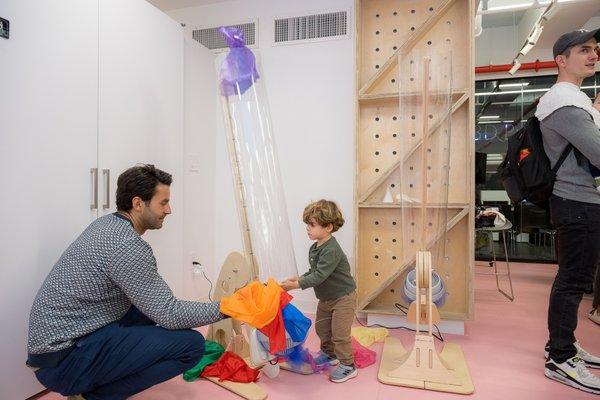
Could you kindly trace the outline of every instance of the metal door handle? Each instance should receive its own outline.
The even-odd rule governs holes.
[[[110,206],[110,170],[108,169],[103,169],[104,184],[105,190],[104,194],[105,194],[104,200],[103,209],[108,209]]]
[[[92,201],[90,205],[90,210],[94,210],[98,208],[98,169],[96,168],[90,168],[90,172],[92,189]]]

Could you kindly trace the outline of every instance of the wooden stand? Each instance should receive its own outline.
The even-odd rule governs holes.
[[[385,384],[410,387],[462,394],[468,394],[473,393],[474,387],[470,377],[464,356],[459,346],[452,344],[446,344],[441,354],[436,352],[432,330],[433,324],[440,321],[436,306],[432,303],[431,278],[431,254],[427,252],[417,252],[417,298],[411,305],[407,319],[416,325],[415,343],[411,351],[407,353],[398,339],[389,337],[385,340],[378,376],[379,381]],[[420,327],[422,323],[427,323],[428,329],[426,334],[420,333]]]
[[[225,296],[231,296],[236,290],[245,286],[254,279],[246,257],[237,252],[232,252],[227,257],[222,267],[215,289],[214,298],[218,300]],[[225,319],[211,325],[206,338],[220,344],[228,350],[235,353],[245,360],[248,365],[253,366],[250,360],[249,344],[242,331],[240,322],[231,319]],[[209,377],[208,380],[248,400],[262,400],[268,397],[267,392],[256,383],[241,383],[229,381],[224,381],[220,382],[218,378]]]
[[[427,217],[428,199],[428,165],[430,165],[427,155],[431,147],[429,143],[429,123],[428,125],[430,87],[431,61],[430,57],[424,57],[422,67],[421,121],[422,141],[421,149],[420,216],[420,248],[415,257],[416,285],[415,300],[410,304],[407,316],[408,321],[416,325],[415,343],[410,353],[406,353],[399,341],[391,339],[385,342],[378,378],[382,383],[448,392],[468,394],[474,391],[463,354],[457,345],[448,347],[452,353],[445,358],[437,354],[432,331],[434,324],[439,323],[440,316],[436,306],[432,300],[432,261],[431,252],[427,251],[428,238],[425,223]],[[441,201],[440,207],[447,206],[447,197],[442,196],[436,201]],[[427,324],[427,333],[421,333],[421,324]],[[442,232],[445,236],[445,226],[441,226]]]

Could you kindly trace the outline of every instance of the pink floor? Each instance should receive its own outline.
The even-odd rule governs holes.
[[[475,387],[475,394],[466,396],[384,385],[377,381],[377,364],[360,370],[358,377],[342,384],[329,383],[326,375],[316,375],[304,376],[282,371],[276,379],[261,376],[260,383],[267,391],[270,399],[341,399],[345,400],[432,399],[501,399],[505,400],[536,399],[597,399],[598,397],[565,386],[544,377],[543,347],[546,340],[546,320],[547,300],[556,267],[552,265],[512,263],[512,272],[516,298],[513,304],[496,291],[493,276],[475,275],[475,320],[466,323],[466,336],[444,335],[446,340],[462,346]],[[187,383],[179,376],[135,396],[134,400],[160,400],[241,399],[205,380]],[[594,324],[585,317],[590,308],[591,300],[585,297],[580,310],[579,326],[576,333],[578,339],[590,353],[600,354],[600,326]],[[410,347],[413,334],[404,330],[391,330],[391,335],[401,338],[406,348]],[[313,331],[308,341],[308,347],[317,350],[318,344]],[[47,394],[41,400],[56,400],[64,398],[56,394]],[[380,354],[382,345],[376,344],[371,347]],[[482,264],[476,267],[476,272],[489,269]]]

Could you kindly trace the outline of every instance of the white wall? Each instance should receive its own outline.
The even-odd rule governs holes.
[[[204,276],[192,273],[192,257],[206,267],[206,275],[215,283],[219,271],[215,271],[215,248],[216,204],[215,200],[216,122],[219,116],[216,101],[216,75],[214,65],[214,54],[191,38],[186,38],[184,50],[185,112],[184,145],[183,149],[184,165],[184,202],[182,211],[184,216],[183,267],[182,273],[183,277],[184,297],[191,300],[207,300],[210,287]]]
[[[325,198],[337,201],[346,218],[346,224],[336,235],[354,266],[353,252],[354,116],[354,100],[355,90],[354,69],[353,0],[309,1],[298,2],[269,0],[253,1],[235,1],[170,11],[170,15],[178,21],[186,24],[188,29],[201,26],[208,27],[258,20],[258,52],[261,59],[284,187],[295,252],[300,274],[308,269],[307,252],[310,245],[301,217],[303,209],[310,201]],[[214,264],[209,266],[211,276],[216,277],[222,263],[229,252],[242,250],[234,193],[226,147],[224,128],[219,104],[215,148],[215,245]],[[273,19],[348,9],[351,16],[349,27],[351,38],[338,40],[273,47]],[[306,311],[313,311],[316,304],[312,290],[293,292],[297,304]]]

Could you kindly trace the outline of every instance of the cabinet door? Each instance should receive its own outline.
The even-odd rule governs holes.
[[[50,2],[42,0],[2,0],[0,4],[0,15],[10,21],[10,39],[0,39],[0,169],[2,173],[0,195],[1,220],[0,225],[0,313],[2,320],[0,347],[0,399],[23,399],[43,390],[25,363],[27,351],[28,317],[33,300],[44,278],[71,241],[96,217],[96,210],[89,209],[92,201],[90,168],[95,167],[97,160],[98,0],[57,0]]]
[[[153,247],[161,273],[177,294],[181,292],[183,208],[181,199],[183,191],[183,42],[183,28],[174,20],[144,0],[101,0],[99,11],[99,154],[101,213],[115,212],[115,194],[118,175],[128,168],[139,163],[150,163],[174,175],[174,183],[171,188],[171,202],[174,214],[167,218],[161,231],[145,233],[144,237]],[[105,170],[109,170],[110,177],[106,176]]]
[[[151,163],[164,170],[171,166],[182,168],[181,149],[183,126],[183,34],[181,26],[161,11],[143,0],[104,0],[100,2],[99,37],[99,153],[101,209],[105,213],[116,211],[115,200],[116,180],[121,172],[138,163]],[[101,173],[110,169],[110,186],[106,186],[106,174]]]

